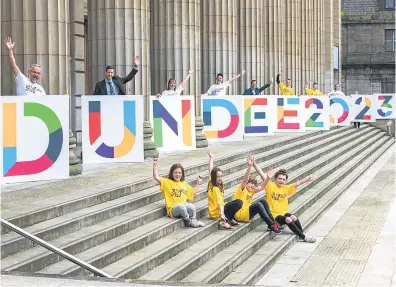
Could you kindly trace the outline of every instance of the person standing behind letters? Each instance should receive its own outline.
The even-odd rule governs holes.
[[[35,64],[31,65],[28,71],[28,78],[21,72],[19,68],[16,64],[15,58],[13,53],[13,49],[16,42],[13,43],[11,37],[7,37],[5,40],[5,43],[8,49],[10,65],[13,71],[15,77],[16,85],[16,96],[43,96],[47,94],[44,89],[39,83],[41,76],[41,67],[39,64]]]
[[[118,77],[120,76],[115,75],[114,70],[115,70],[114,66],[106,66],[105,76],[104,80],[96,83],[95,88],[93,95],[108,95],[113,96],[122,95],[126,95],[124,85],[130,81],[134,78],[138,71],[138,66],[140,63],[140,57],[135,55],[135,59],[132,71],[124,78]]]

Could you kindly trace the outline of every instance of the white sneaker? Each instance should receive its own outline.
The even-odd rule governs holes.
[[[304,240],[304,242],[311,243],[315,243],[316,242],[316,238],[312,236],[306,236]]]
[[[199,221],[195,218],[191,218],[191,227],[202,227],[205,225],[200,221]]]

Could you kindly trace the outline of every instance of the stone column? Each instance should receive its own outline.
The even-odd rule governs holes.
[[[302,73],[301,90],[295,92],[298,93],[304,93],[304,86],[307,81],[314,81],[314,44],[316,40],[314,26],[314,20],[313,16],[314,12],[314,0],[303,0],[302,3],[301,13],[302,33],[302,50],[302,65],[301,63]]]
[[[50,6],[47,1],[39,0],[35,1],[7,0],[1,0],[2,26],[2,37],[11,36],[15,44],[14,52],[17,64],[22,72],[26,74],[31,64],[37,63],[42,66],[42,76],[41,83],[47,94],[66,94],[68,90],[69,62],[68,48],[69,44],[68,40],[69,0],[60,0],[52,1]],[[15,82],[13,78],[11,69],[8,63],[8,53],[2,40],[2,55],[3,59],[2,63],[6,73],[3,79],[3,83],[0,94],[11,95],[15,94]]]
[[[151,27],[151,58],[154,65],[151,66],[152,81],[151,84],[152,94],[160,93],[167,88],[168,78],[175,78],[177,84],[180,84],[190,69],[195,70],[182,94],[189,95],[195,95],[196,131],[196,145],[198,148],[203,147],[207,147],[208,143],[206,138],[202,133],[203,125],[201,115],[200,96],[201,90],[200,86],[201,72],[200,58],[201,54],[200,41],[200,0],[191,0],[186,2],[174,1],[165,1],[151,0],[151,17],[150,21]]]
[[[201,43],[202,47],[201,60],[201,73],[202,77],[201,82],[201,90],[204,94],[211,85],[215,83],[216,73],[223,73],[224,79],[227,80],[236,75],[241,71],[237,71],[237,36],[236,17],[237,13],[236,6],[237,0],[201,0]],[[239,93],[235,83],[228,88],[228,95]]]
[[[269,0],[264,2],[264,13],[265,17],[264,26],[264,50],[266,62],[265,63],[265,75],[268,77],[274,77],[274,82],[278,72],[284,71],[283,76],[281,80],[284,81],[290,77],[289,71],[286,71],[284,63],[285,59],[285,52],[284,48],[285,44],[285,24],[284,5],[282,0]],[[274,84],[270,89],[269,94],[279,94],[278,85]],[[294,80],[292,80],[294,86]]]
[[[333,41],[332,45],[337,45],[339,49],[339,58],[338,56],[339,63],[339,67],[338,71],[334,71],[334,82],[337,83],[341,83],[342,67],[342,44],[341,39],[342,41],[341,28],[341,1],[334,0],[332,1],[333,5]],[[341,87],[342,89],[346,87]]]
[[[240,78],[237,83],[237,91],[241,93],[246,89],[250,87],[250,83],[252,79],[257,80],[257,84],[259,87],[267,83],[271,77],[271,75],[265,75],[264,40],[264,1],[258,0],[238,0],[237,5],[238,14],[237,15],[238,39],[237,51],[238,55],[238,63],[237,70],[246,69],[247,75]],[[268,94],[268,89],[263,92],[263,94]]]
[[[78,174],[82,172],[80,161],[74,154],[73,149],[78,150],[77,154],[81,154],[82,131],[81,122],[81,95],[85,94],[85,41],[84,36],[85,32],[84,21],[84,2],[79,0],[69,0],[70,22],[70,93],[71,103],[70,107],[71,121],[70,139],[69,140],[71,149],[70,154],[70,173],[73,175]]]
[[[150,13],[149,0],[140,1],[128,0],[111,1],[103,0],[89,0],[88,5],[88,46],[89,86],[90,92],[93,92],[94,86],[97,81],[103,80],[106,65],[115,65],[117,75],[124,76],[130,72],[133,66],[135,55],[139,55],[141,59],[141,63],[139,67],[139,71],[132,81],[126,85],[126,90],[129,95],[145,95],[145,120],[144,124],[145,152],[145,157],[152,157],[157,155],[155,144],[151,141],[152,131],[149,121],[148,97],[151,93],[150,88],[150,69],[149,46],[150,28],[149,17]]]
[[[324,82],[323,78],[324,74],[324,40],[325,42],[324,33],[324,10],[323,8],[324,0],[315,0],[314,3],[314,16],[315,40],[314,38],[315,46],[315,68],[314,72],[315,76],[313,80],[314,81],[318,82],[318,86],[320,90],[324,92]]]
[[[286,6],[285,4],[285,51],[286,57],[285,66],[285,70],[289,76],[292,80],[295,91],[301,91],[301,25],[301,1],[305,0],[290,0]]]
[[[1,12],[3,16],[1,26],[4,35],[11,36],[15,44],[14,52],[17,64],[22,72],[26,74],[31,64],[37,63],[42,66],[42,76],[41,83],[48,95],[59,95],[70,94],[70,87],[69,78],[70,74],[69,57],[70,46],[69,39],[69,0],[62,0],[52,1],[50,6],[47,1],[40,0],[34,1],[23,1],[1,0]],[[81,173],[81,167],[79,161],[75,156],[73,150],[76,139],[70,138],[70,130],[69,133],[69,158],[71,175]],[[1,94],[6,94],[11,95],[15,94],[15,84],[9,64],[5,71],[9,71],[9,77],[4,77],[4,81],[1,87]],[[8,52],[2,45],[3,68],[4,67]]]
[[[324,73],[324,92],[328,92],[332,90],[334,86],[333,75],[333,71],[334,67],[333,62],[333,0],[325,0],[324,6],[325,16],[324,23],[325,21],[324,28],[324,34],[325,39],[324,44],[325,44],[324,51],[324,66],[325,64]]]

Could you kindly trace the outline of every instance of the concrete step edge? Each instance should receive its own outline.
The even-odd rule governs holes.
[[[126,187],[130,193],[132,189],[139,190],[151,187],[156,185],[156,182],[150,177],[134,183],[114,189],[114,188],[74,199],[69,201],[60,201],[59,204],[54,204],[50,206],[35,210],[16,216],[12,215],[8,217],[7,210],[2,210],[3,217],[12,223],[22,228],[28,226],[32,225],[51,218],[67,213],[67,206],[78,205],[76,210],[90,206],[96,202],[101,202],[120,197],[126,192]],[[235,160],[243,158],[252,153],[254,154],[266,149],[270,149],[285,145],[290,144],[296,141],[300,141],[311,137],[324,135],[323,131],[318,131],[296,137],[290,138],[249,150],[223,157],[216,160],[214,164],[223,165]],[[199,165],[187,166],[185,168],[185,172],[187,176],[204,170],[207,168],[206,164],[197,164]],[[330,131],[336,133],[345,131],[349,128],[339,128],[332,128]],[[118,190],[120,191],[124,188],[124,193],[110,195]],[[36,215],[36,221],[29,221],[32,215]],[[1,228],[1,234],[8,232],[7,228]],[[44,213],[46,216],[41,215],[39,219],[37,215]],[[162,176],[166,176],[164,173]]]
[[[116,274],[116,276],[119,276],[125,278],[129,278],[128,274],[129,275],[133,275],[135,277],[133,278],[139,277],[138,274],[141,274],[146,273],[144,272],[148,270],[141,270],[137,271],[138,267],[135,266],[128,268],[125,270]],[[141,266],[145,264],[151,260],[155,260],[157,258],[151,258],[153,259],[147,258],[144,263],[143,261],[140,265]],[[175,278],[168,279],[170,278],[164,279],[166,280],[171,280]],[[156,262],[156,263],[160,263],[157,259]],[[342,160],[345,162],[348,160]],[[217,222],[214,223],[217,224]],[[164,252],[166,252],[165,249]],[[148,263],[147,265],[149,265]],[[144,267],[143,269],[145,269]]]
[[[360,161],[356,166],[360,167],[360,171],[355,174],[346,184],[342,186],[341,190],[327,203],[326,207],[322,209],[309,220],[303,223],[305,229],[307,229],[313,225],[321,216],[324,212],[330,208],[355,181],[359,178],[361,174],[371,166],[378,158],[382,154],[395,143],[390,141],[386,141],[382,147],[375,151],[367,158]],[[253,272],[247,276],[245,278],[240,284],[247,285],[252,285],[256,283],[276,262],[297,240],[296,236],[290,235],[279,251],[268,258],[260,265],[261,267]]]
[[[11,268],[19,268],[16,270],[25,271],[35,271],[30,268],[26,269],[23,268],[24,265],[29,264],[30,266],[35,265],[37,269],[37,264],[38,263],[34,264],[36,262],[32,262],[32,260],[23,260],[25,261],[21,264],[23,265],[18,264],[16,265],[11,265],[14,267],[8,267]],[[41,264],[56,263],[56,261],[52,261],[54,256],[53,254],[52,257],[50,252],[46,252],[46,254],[40,257],[39,258],[35,257],[34,260],[40,259],[43,260],[43,263]],[[304,186],[301,190],[300,194],[303,194],[303,190],[305,189]],[[242,174],[238,180],[240,180],[243,176]],[[299,180],[299,178],[304,175],[299,175],[298,178]],[[204,212],[205,212],[206,207],[205,205],[203,213]],[[203,211],[199,210],[198,213],[200,213]],[[360,143],[358,142],[355,144],[357,145]],[[64,248],[67,246],[64,246],[60,248]],[[229,198],[231,198],[232,194],[231,194]],[[74,252],[70,252],[74,254],[76,253]],[[66,249],[66,251],[70,251],[68,250]],[[9,270],[13,270],[15,269],[11,269]],[[305,173],[307,173],[306,170]]]
[[[84,214],[74,219],[67,220],[61,225],[57,221],[55,225],[36,232],[29,231],[44,240],[52,240],[56,238],[46,237],[46,234],[58,234],[58,236],[65,235],[71,232],[64,233],[56,231],[62,229],[76,231],[84,227],[99,223],[112,217],[105,217],[105,218],[95,222],[90,221],[90,218],[94,218],[91,220],[97,220],[101,217],[97,215],[101,213],[103,214],[110,213],[114,216],[120,215],[128,212],[131,210],[144,206],[147,204],[153,203],[162,199],[162,194],[158,193],[149,194],[150,198],[142,196],[134,201],[128,201],[120,203],[114,206],[111,206],[106,209],[94,211],[90,213]],[[6,241],[2,241],[2,258],[17,253],[14,251],[19,251],[27,249],[33,246],[33,243],[19,235],[13,234],[14,239],[6,239]],[[25,245],[21,247],[15,247],[9,252],[5,252],[11,244],[22,244],[23,241]],[[238,169],[246,163],[241,162],[237,165],[232,166],[233,170]],[[358,138],[359,134],[352,133],[346,138]],[[264,156],[257,159],[259,163],[265,161],[263,160],[268,158]],[[197,195],[203,197],[204,191],[202,191]],[[88,222],[85,224],[81,224],[81,219]],[[137,207],[135,204],[136,202],[141,202]],[[276,159],[276,154],[270,158]],[[116,208],[123,209],[122,213]],[[78,225],[78,229],[74,229],[76,225]],[[321,141],[315,144],[320,145]],[[336,137],[333,141],[337,141]],[[200,189],[203,190],[204,186]],[[310,151],[306,151],[307,154]]]
[[[170,281],[177,281],[181,280],[186,277],[189,273],[189,270],[193,270],[197,269],[197,264],[199,268],[201,266],[208,260],[204,260],[201,258],[193,258],[189,264],[184,264],[183,268],[181,270],[179,269],[167,274],[165,277],[162,277],[163,280]],[[327,186],[321,189],[318,193],[322,194],[323,195],[332,187],[331,185],[327,185]],[[293,211],[297,216],[302,212],[304,211],[304,208],[308,208],[309,206],[304,205],[306,206],[296,209],[298,210]],[[342,161],[343,163],[347,163],[349,161],[350,157],[343,160]],[[338,182],[341,176],[339,176],[332,181],[334,182]],[[364,150],[367,145],[360,147],[359,151],[360,151]],[[325,174],[324,172],[324,178],[326,178],[328,173],[327,171]],[[348,173],[347,169],[344,173]],[[328,171],[333,169],[331,167]],[[257,220],[261,220],[258,217]],[[323,175],[321,174],[321,179]],[[311,206],[314,203],[312,202]],[[317,198],[317,196],[314,197]],[[203,257],[203,255],[200,256]],[[212,257],[211,255],[210,258]]]

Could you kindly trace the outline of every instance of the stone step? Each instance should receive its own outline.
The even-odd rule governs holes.
[[[29,232],[43,239],[48,241],[80,229],[103,221],[115,216],[127,213],[131,210],[135,210],[141,207],[147,207],[148,204],[162,200],[163,196],[158,190],[158,185],[151,188],[137,192],[133,194],[80,210],[25,228]],[[312,148],[312,143],[318,145],[319,141],[323,139],[323,145],[327,145],[338,141],[338,136],[358,138],[360,134],[350,129],[345,129],[333,134],[331,134],[329,138],[325,138],[321,135],[315,136],[310,139],[284,146],[258,154],[257,161],[260,162],[266,159],[274,158],[285,153],[287,149],[291,150],[300,148],[305,145],[305,149],[299,150],[299,154],[310,153],[306,147],[311,143]],[[32,247],[34,243],[15,233],[3,234],[1,239],[2,243],[2,258],[14,254],[19,251]],[[224,174],[235,172],[245,167],[246,163],[243,158],[240,160],[223,165]],[[165,209],[161,210],[157,208],[156,215],[152,219],[158,218],[164,215]],[[197,197],[197,201],[207,196],[206,192],[200,192]],[[190,182],[193,183],[194,179],[192,181],[190,175]],[[208,175],[204,175],[205,180]]]
[[[140,279],[144,280],[165,281],[179,281],[204,264],[225,248],[229,246],[233,247],[236,242],[242,238],[248,238],[250,233],[249,231],[262,221],[258,216],[252,223],[239,228],[233,232],[227,231],[219,231],[207,237],[218,236],[218,232],[223,234],[222,240],[217,239],[215,245],[206,246],[205,242],[207,238],[192,245],[187,251],[177,255],[175,260],[171,258],[158,267],[145,274]],[[291,208],[297,216],[310,206],[304,203],[307,202],[314,203],[319,194],[324,195],[331,185],[329,183],[322,185],[321,180],[331,179],[333,185],[342,179],[343,174],[348,173],[348,170],[341,166],[352,161],[355,154],[364,151],[365,148],[373,144],[377,141],[381,142],[382,135],[372,138],[364,144],[360,145],[355,149],[351,149],[347,147],[348,152],[344,154],[339,158],[333,162],[329,162],[324,166],[317,170],[318,178],[315,186],[311,187],[303,193],[296,193],[300,196],[294,199]],[[263,245],[268,239],[268,233],[267,236],[263,236],[255,248],[257,248]],[[339,168],[345,172],[341,175],[336,175],[332,172],[335,168]],[[246,253],[241,256],[248,255],[254,251],[254,247],[250,246],[251,250]],[[293,208],[298,205],[300,208]],[[202,245],[206,248],[201,249]],[[312,186],[311,183],[306,186]]]
[[[128,195],[141,190],[156,186],[157,184],[150,175],[139,181],[131,182],[127,179],[89,187],[83,190],[78,194],[74,193],[70,193],[53,198],[49,198],[40,202],[33,203],[25,208],[26,212],[21,215],[19,211],[11,210],[2,210],[2,217],[14,224],[22,228],[45,221],[72,212]],[[301,135],[287,138],[281,138],[276,142],[268,144],[264,144],[258,148],[256,148],[218,158],[215,160],[215,164],[221,166],[234,161],[247,157],[248,154],[255,154],[260,153],[286,145],[305,140],[315,136],[325,137],[333,133],[345,132],[349,128],[339,127],[335,127],[328,131],[307,132]],[[207,162],[198,164],[185,166],[185,174],[188,176],[202,171],[207,170]],[[3,234],[10,231],[1,226],[1,233]],[[162,176],[166,176],[167,166],[163,168]]]
[[[201,264],[220,251],[229,244],[237,240],[238,236],[243,236],[261,222],[257,219],[250,224],[243,225],[232,233],[224,238],[211,248],[206,248],[206,252],[201,253],[199,247],[195,250],[199,254],[188,264],[183,264],[182,270],[176,270],[174,274],[172,271],[176,264],[171,259],[176,253],[178,258],[177,263],[180,264],[180,258],[184,253],[180,254],[184,247],[193,244],[201,246],[204,243],[196,241],[194,242],[190,241],[186,245],[186,241],[179,239],[177,246],[172,246],[165,248],[161,243],[161,239],[155,243],[159,246],[162,246],[160,253],[156,252],[153,256],[146,256],[144,261],[137,260],[134,253],[123,259],[103,268],[104,271],[117,277],[130,278],[137,278],[147,273],[151,268],[157,264],[163,263],[158,269],[162,267],[169,272],[159,280],[179,280],[183,278],[185,272],[192,271],[190,266],[199,267],[197,264]],[[346,162],[353,156],[355,152],[360,152],[362,148],[353,149],[357,146],[365,148],[367,144],[372,144],[383,135],[379,135],[367,138],[367,140],[362,142],[358,141],[358,143],[352,142],[346,145],[344,149],[349,151],[347,156],[339,158],[335,156],[340,152],[337,150],[329,153],[328,157],[319,158],[312,163],[301,168],[304,169],[317,169],[329,164],[335,157],[336,159],[336,166]],[[296,194],[291,200],[295,199],[299,196],[304,196],[306,189],[311,187],[321,181],[320,177],[316,182],[312,183],[301,189],[301,192]],[[144,250],[140,250],[142,254],[147,254],[151,250],[149,245]],[[326,171],[325,176],[331,174],[332,168]],[[151,274],[162,274],[155,269]],[[208,236],[217,236],[218,230],[213,234]],[[217,222],[214,221],[212,224],[217,226]],[[196,230],[196,234],[199,234],[200,230]],[[315,153],[311,156],[315,159]],[[171,260],[172,264],[165,259]]]
[[[152,232],[148,232],[143,237],[133,236],[134,232],[130,232],[130,234],[123,236],[124,240],[128,240],[128,235],[131,239],[127,245],[123,245],[119,240],[120,238],[115,238],[114,242],[109,242],[106,246],[112,246],[117,245],[119,251],[122,255],[114,256],[111,249],[103,256],[105,260],[99,257],[92,256],[92,252],[96,252],[94,248],[85,252],[85,253],[91,255],[88,258],[91,264],[97,265],[95,264],[104,265],[98,262],[102,261],[106,262],[109,261],[116,260],[141,246],[158,238],[158,236],[165,235],[180,227],[180,222],[176,222],[163,226],[166,231],[162,234],[162,229],[158,230],[156,229]],[[32,271],[36,271],[50,264],[55,262],[60,259],[49,252],[45,252],[41,247],[37,247],[34,251],[32,249],[30,252],[20,253],[5,259],[2,263],[3,270],[7,270]],[[73,234],[68,238],[67,236],[61,237],[59,241],[51,243],[57,246],[64,246],[65,244],[64,238],[69,240],[73,244],[86,234],[82,233],[82,235]],[[59,262],[60,265],[64,264],[68,267],[62,269],[56,268],[52,269],[57,271],[62,270],[61,274],[78,271],[78,265],[77,267],[67,261]],[[206,209],[207,202],[206,199],[196,205],[200,207],[199,213],[206,214],[207,210]],[[113,226],[114,228],[115,220],[104,225],[104,228]],[[312,160],[305,156],[307,159],[304,161],[299,160],[299,166]],[[244,171],[241,170],[238,181],[234,184],[238,184],[243,177]],[[87,261],[87,258],[81,258],[80,256],[84,255],[84,252],[77,257]],[[140,214],[144,215],[148,212],[145,208],[144,212],[140,212]],[[102,244],[96,248],[100,253]],[[373,129],[368,136],[377,132]],[[229,197],[230,199],[234,190],[231,190]],[[43,272],[48,272],[52,273],[50,265],[49,270]],[[337,141],[342,147],[343,141]],[[63,248],[70,253],[70,248]],[[126,216],[122,219],[130,218],[132,216]],[[303,173],[298,178],[305,176]],[[79,252],[77,247],[74,251]],[[347,137],[344,141],[349,141]],[[95,231],[94,227],[89,227]],[[318,156],[315,153],[313,157]],[[287,157],[284,162],[287,163]],[[359,139],[355,141],[358,143]],[[246,161],[244,165],[246,166]],[[141,232],[137,234],[142,234]],[[40,255],[40,253],[45,253]],[[72,266],[67,266],[68,264]]]
[[[251,273],[262,265],[264,255],[268,256],[272,256],[269,262],[273,262],[276,255],[284,241],[292,234],[290,230],[285,229],[283,234],[276,236],[274,240],[269,240],[269,232],[264,232],[266,229],[264,225],[260,230],[261,225],[251,236],[250,233],[228,248],[221,252],[204,265],[197,269],[182,281],[188,282],[219,283],[223,280],[227,284],[242,284],[242,281],[235,282],[235,278]],[[344,179],[339,183],[315,203],[299,216],[305,228],[308,226],[305,222],[313,222],[320,216],[327,206],[331,205],[338,197],[340,190],[345,190],[343,183]],[[336,170],[332,176],[340,177],[344,177],[344,171],[356,166],[359,170],[364,169],[371,165],[372,159],[377,157],[389,147],[389,142],[382,138],[381,143],[386,146],[376,150],[377,146],[371,149],[352,161],[347,163],[342,169]],[[317,189],[321,186],[329,184],[330,177],[326,179],[312,189]],[[298,199],[290,205],[291,209],[297,205],[305,204]],[[230,279],[224,279],[228,275]],[[369,160],[365,160],[368,156]],[[243,267],[239,267],[242,263]],[[362,165],[362,158],[364,161]]]
[[[245,261],[234,269],[231,273],[221,281],[222,284],[252,285],[259,281],[270,269],[276,262],[296,241],[296,237],[287,228],[283,235],[276,236],[274,240],[270,240]],[[340,182],[305,212],[299,216],[305,230],[309,229],[323,213],[335,203],[346,189],[383,153],[390,148],[394,148],[394,141],[384,139],[368,152],[358,156],[359,159],[353,160],[359,164],[348,163],[349,171]],[[220,282],[219,279],[225,275],[217,277],[216,281]],[[214,276],[209,276],[209,278],[214,278]],[[307,244],[305,243],[296,243],[299,244]]]

